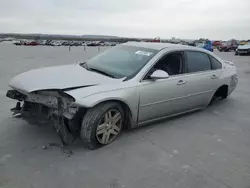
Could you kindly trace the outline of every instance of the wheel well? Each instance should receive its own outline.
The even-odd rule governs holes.
[[[215,97],[219,97],[226,98],[228,94],[228,85],[222,85],[222,86],[218,88],[214,95]]]
[[[67,119],[67,124],[70,130],[70,132],[75,134],[76,135],[78,134],[80,129],[82,120],[84,117],[88,109],[89,108],[81,107],[80,107],[78,111],[73,118],[74,119],[68,120]],[[97,104],[94,106],[99,105],[103,103],[112,102],[114,102],[119,103],[124,111],[125,117],[124,116],[125,121],[124,126],[125,129],[128,129],[132,127],[132,113],[129,107],[125,102],[118,100],[107,100],[109,101],[104,101]]]

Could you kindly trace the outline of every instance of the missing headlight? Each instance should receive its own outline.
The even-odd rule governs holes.
[[[70,107],[68,108],[64,111],[62,115],[68,119],[72,119],[77,112],[79,108],[77,107]]]

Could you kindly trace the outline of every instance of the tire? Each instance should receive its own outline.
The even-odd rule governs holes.
[[[84,146],[90,149],[96,149],[103,146],[110,144],[112,142],[118,137],[122,130],[124,122],[124,111],[119,103],[113,102],[106,102],[95,106],[87,111],[82,121],[81,127],[81,131],[80,135],[83,142]],[[115,112],[120,113],[121,119],[122,120],[119,120],[120,125],[119,129],[121,130],[117,131],[117,134],[110,142],[106,143],[101,143],[100,139],[97,132],[97,128],[104,125],[105,124],[104,128],[98,131],[102,131],[102,130],[106,131],[103,135],[107,133],[107,131],[109,132],[108,128],[106,126],[110,125],[111,127],[111,124],[106,124],[106,116],[110,111],[110,113]],[[104,122],[102,124],[101,122],[104,118]],[[109,138],[111,134],[112,133],[109,133]],[[108,127],[111,129],[113,128]],[[105,137],[104,140],[106,140]]]
[[[237,51],[235,51],[235,56],[238,56],[239,55]]]

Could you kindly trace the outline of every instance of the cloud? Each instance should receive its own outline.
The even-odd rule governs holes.
[[[44,33],[63,34],[102,34],[135,37],[154,37],[158,36],[162,38],[180,37],[183,38],[194,38],[207,37],[213,39],[230,39],[231,37],[250,39],[250,0],[244,0],[233,1],[223,0],[177,0],[173,1],[159,0],[128,0],[124,1],[118,0],[75,0],[71,1],[67,0],[45,0],[41,1],[35,0],[0,0],[0,32]]]

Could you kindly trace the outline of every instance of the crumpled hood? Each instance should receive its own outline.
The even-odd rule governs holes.
[[[238,49],[250,49],[250,42],[249,44],[241,45],[238,46]]]
[[[10,82],[10,87],[25,93],[41,90],[63,89],[67,89],[79,87],[90,86],[100,84],[107,84],[120,81],[120,80],[107,77],[98,73],[89,71],[82,67],[78,64],[74,64],[72,65],[68,65],[48,67],[32,70],[21,74],[13,78]]]

